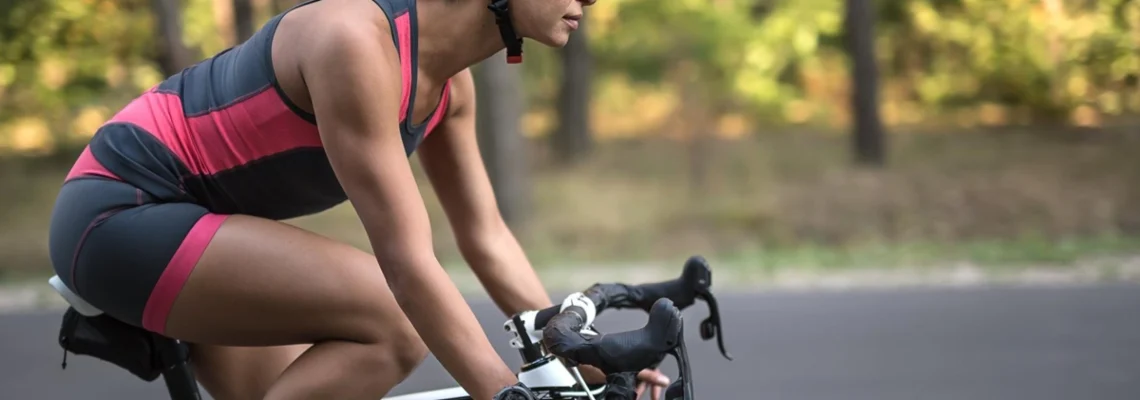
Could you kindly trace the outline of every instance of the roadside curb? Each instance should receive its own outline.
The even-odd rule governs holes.
[[[1140,284],[1140,255],[1121,257],[1108,257],[1080,262],[1070,266],[1040,266],[1011,268],[987,267],[963,263],[938,267],[837,269],[801,268],[788,268],[772,271],[737,265],[713,265],[713,286],[719,292],[811,291],[827,291],[865,289],[892,289],[934,287],[1019,286],[1066,286],[1108,283]],[[553,293],[580,290],[598,282],[644,283],[674,279],[679,275],[680,265],[669,268],[654,264],[613,264],[584,267],[542,268],[538,272],[548,291]],[[67,304],[42,280],[0,283],[0,314],[63,309]],[[448,273],[466,297],[486,297],[486,293],[473,273],[461,265],[448,268]]]

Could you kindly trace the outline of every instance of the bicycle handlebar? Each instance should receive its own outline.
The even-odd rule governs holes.
[[[663,282],[638,285],[630,285],[618,283],[596,284],[586,290],[567,297],[563,304],[539,311],[534,320],[534,327],[542,332],[542,342],[551,353],[568,361],[572,366],[581,363],[595,366],[607,375],[607,380],[632,381],[633,376],[625,376],[647,368],[655,368],[667,354],[674,354],[681,368],[681,376],[666,391],[667,399],[692,399],[690,372],[683,337],[681,310],[694,304],[697,298],[709,302],[710,316],[701,322],[701,337],[706,340],[716,337],[722,355],[732,361],[724,347],[723,334],[717,303],[711,292],[711,270],[703,257],[694,256],[687,259],[681,278]],[[581,331],[592,323],[595,316],[610,308],[622,309],[637,308],[649,312],[648,322],[640,329],[599,336],[586,336]],[[615,398],[626,398],[622,394],[614,393]]]
[[[586,311],[579,306],[571,306],[551,319],[543,332],[543,341],[551,353],[574,362],[596,366],[606,374],[634,371],[655,366],[662,360],[667,352],[675,347],[680,339],[681,327],[681,313],[668,298],[660,298],[650,310],[648,323],[640,329],[622,332],[596,337],[587,337],[579,331],[584,327],[587,318]]]
[[[595,315],[600,315],[605,309],[630,309],[635,308],[650,312],[659,299],[665,298],[670,300],[672,305],[682,310],[694,304],[697,298],[705,301],[709,304],[710,314],[701,324],[701,335],[704,340],[717,339],[719,349],[724,357],[729,360],[733,359],[725,349],[718,304],[711,292],[711,270],[703,257],[693,256],[686,261],[682,274],[678,279],[663,282],[635,285],[618,283],[596,284],[580,293],[591,302],[595,309],[586,309],[579,305],[575,311],[568,315],[573,308],[567,308],[567,304],[553,306],[538,312],[535,318],[535,329],[543,330],[544,341],[548,346],[554,343],[560,343],[563,335],[577,334],[585,326],[591,323]],[[562,328],[573,327],[572,329],[553,336],[545,328],[552,320],[562,315],[578,316],[582,320],[580,326],[572,320],[563,323]],[[622,358],[623,354],[613,354],[608,358]],[[651,323],[641,330],[653,328],[651,312]]]

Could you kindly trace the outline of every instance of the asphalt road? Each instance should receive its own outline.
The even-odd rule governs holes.
[[[686,331],[692,357],[697,393],[699,399],[954,400],[1087,400],[1140,400],[1140,286],[1089,286],[1062,288],[970,288],[811,293],[722,294],[720,300],[725,323],[728,350],[737,360],[730,362],[720,357],[713,342],[700,341],[695,327],[708,313],[702,304],[686,311]],[[92,358],[69,356],[67,370],[60,370],[62,351],[54,342],[60,316],[58,312],[0,315],[0,399],[159,399],[164,393],[159,381],[148,384]],[[517,353],[507,347],[498,311],[486,300],[472,299],[473,306],[495,346],[513,367],[518,365]],[[447,376],[433,356],[391,394],[451,386]],[[639,312],[621,311],[602,315],[597,326],[608,331],[640,327],[647,319]],[[666,372],[675,371],[670,357]]]

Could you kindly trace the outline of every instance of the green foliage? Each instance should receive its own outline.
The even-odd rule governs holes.
[[[1090,106],[1110,114],[1140,110],[1140,0],[1059,0],[1060,12],[1050,12],[1051,0],[877,0],[877,44],[885,103],[913,103],[917,109],[936,112],[993,103],[1035,110],[1038,115],[1065,115],[1079,106]],[[635,83],[663,83],[673,87],[682,81],[699,82],[707,98],[719,104],[735,104],[748,115],[781,118],[787,106],[808,103],[843,107],[848,97],[833,82],[844,82],[848,73],[844,44],[845,0],[606,0],[589,9],[589,32],[599,75],[623,75]],[[11,0],[0,2],[0,149],[12,141],[13,123],[42,127],[58,140],[77,133],[77,119],[92,107],[102,107],[96,117],[105,115],[162,78],[155,63],[157,34],[149,0]],[[525,73],[527,104],[548,108],[557,94],[559,66],[557,51],[528,42]],[[202,58],[226,47],[213,18],[213,0],[183,0],[184,42]]]
[[[1130,0],[1103,1],[1092,7],[1073,1],[1061,2],[1062,10],[1051,14],[1041,1],[996,1],[992,0],[924,1],[886,2],[880,46],[891,50],[883,54],[886,75],[900,75],[912,71],[920,72],[913,95],[925,104],[939,106],[967,100],[980,100],[1015,105],[1024,105],[1042,111],[1066,110],[1095,99],[1096,93],[1117,88],[1129,74],[1136,74],[1140,45],[1140,26],[1129,25],[1123,16],[1140,11]]]
[[[71,133],[71,123],[74,115],[84,106],[97,105],[114,97],[115,91],[130,87],[132,72],[145,73],[151,54],[151,39],[154,35],[149,25],[150,13],[145,0],[114,1],[110,0],[60,0],[48,2],[23,0],[7,3],[8,10],[0,21],[0,127],[12,119],[30,119],[43,122],[56,136]]]
[[[895,101],[914,102],[932,110],[986,102],[1027,107],[1046,114],[1070,110],[1082,104],[1093,104],[1112,114],[1123,110],[1118,104],[1105,104],[1105,93],[1135,93],[1136,74],[1140,69],[1140,3],[1130,0],[1092,2],[1060,0],[1062,11],[1051,15],[1041,0],[880,0],[874,3],[878,10],[877,45],[884,81],[899,83],[907,90],[888,93]],[[806,97],[804,76],[814,71],[846,76],[848,66],[843,56],[845,0],[746,0],[694,1],[614,0],[615,16],[593,35],[601,66],[611,73],[624,73],[643,80],[657,81],[684,60],[698,63],[699,79],[712,89],[749,102],[754,108],[781,107]]]
[[[686,60],[697,62],[697,78],[715,89],[730,89],[732,76],[746,66],[748,53],[742,51],[758,37],[770,31],[758,25],[753,15],[747,10],[754,2],[745,0],[724,0],[711,3],[704,1],[687,1],[661,2],[650,0],[616,0],[617,13],[609,25],[598,27],[593,36],[593,47],[598,53],[599,67],[606,71],[626,73],[638,81],[659,81],[670,68]]]

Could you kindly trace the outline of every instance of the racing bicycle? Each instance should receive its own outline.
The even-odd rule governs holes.
[[[708,304],[710,314],[700,325],[700,336],[705,340],[716,339],[721,354],[728,360],[734,359],[725,349],[718,305],[711,291],[712,277],[708,263],[702,256],[692,256],[685,263],[680,277],[669,281],[637,285],[618,283],[599,283],[565,297],[562,303],[540,310],[529,310],[512,315],[503,325],[511,347],[518,350],[523,362],[518,372],[518,390],[528,400],[633,400],[636,396],[637,372],[647,368],[657,368],[669,354],[675,359],[680,374],[665,391],[665,400],[694,400],[693,380],[684,334],[681,311],[701,300]],[[201,396],[194,375],[187,344],[113,319],[69,290],[56,275],[48,282],[68,303],[58,341],[64,350],[64,369],[68,352],[97,358],[116,365],[149,382],[162,377],[172,400],[200,400]],[[639,329],[609,334],[599,334],[593,323],[597,316],[608,309],[639,309],[648,312],[648,322]],[[389,397],[382,400],[459,400],[471,398],[460,386]],[[588,385],[577,368],[582,364],[594,366],[607,375],[604,383]]]

